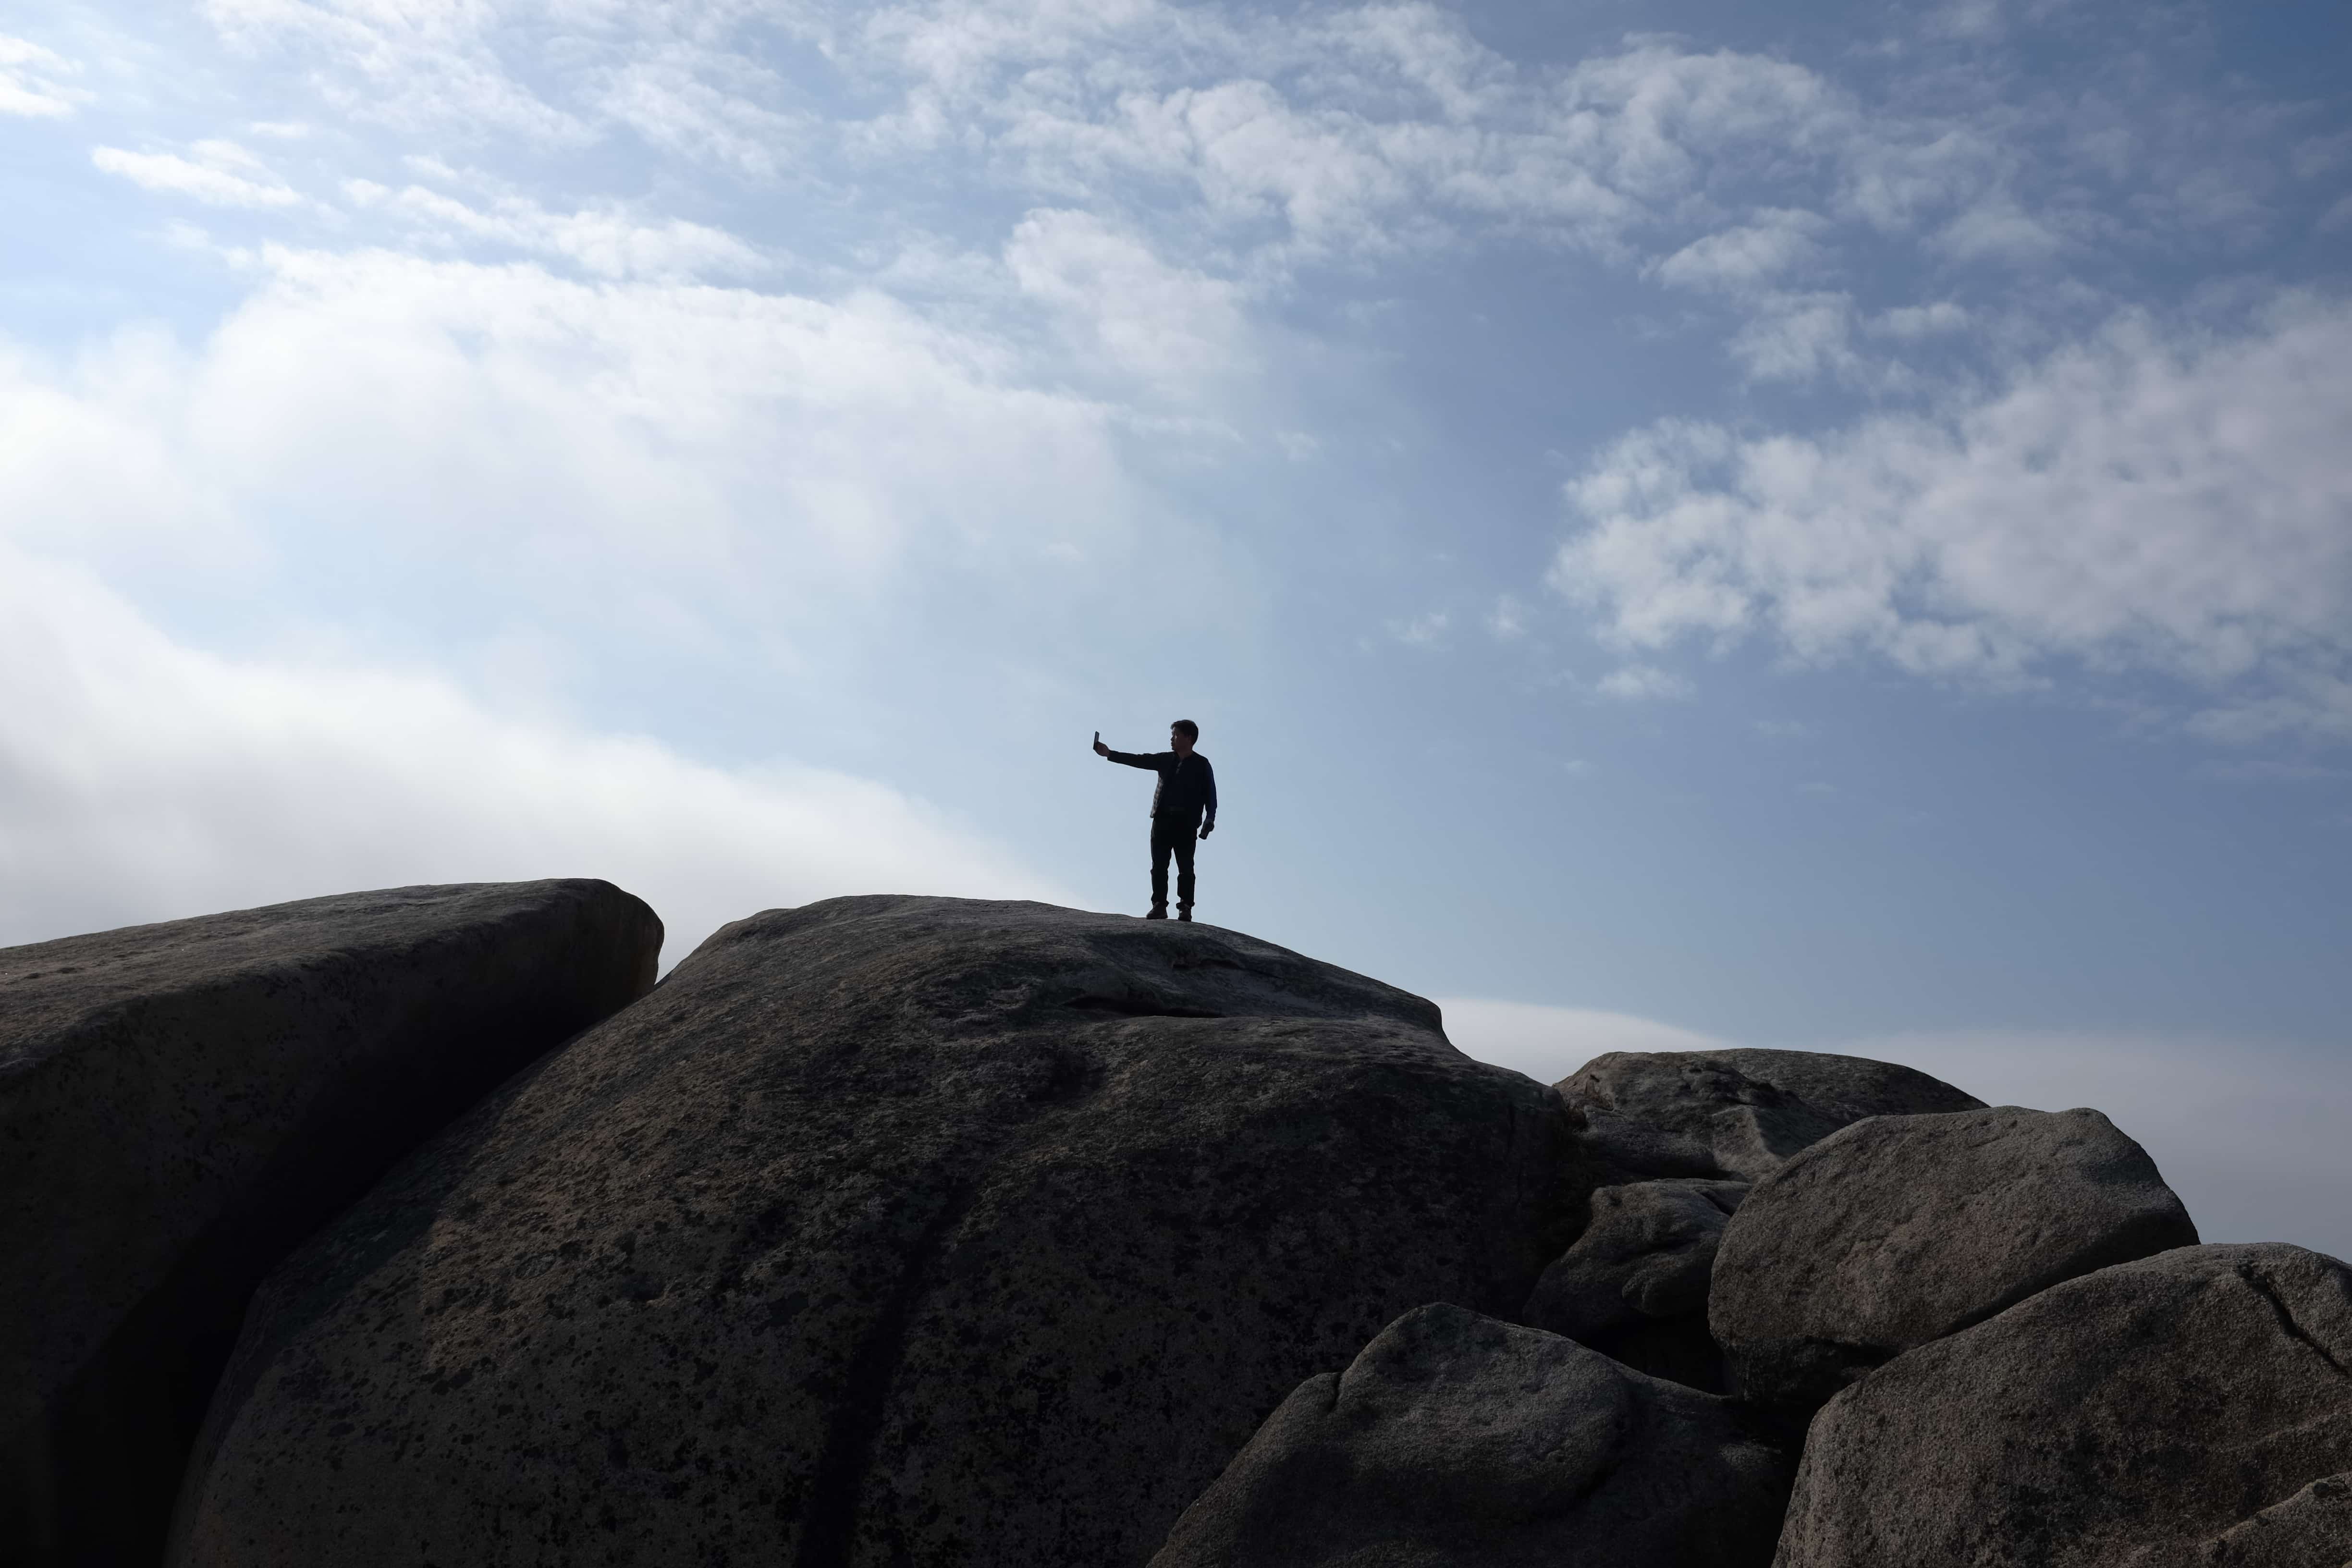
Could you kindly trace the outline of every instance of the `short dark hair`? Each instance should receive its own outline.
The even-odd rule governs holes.
[[[1199,734],[1199,725],[1189,719],[1180,719],[1171,722],[1171,731],[1181,732],[1190,739],[1197,741]]]

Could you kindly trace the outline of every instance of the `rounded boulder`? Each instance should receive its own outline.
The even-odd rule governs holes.
[[[1954,1563],[2032,1563],[2037,1568],[2342,1568],[2352,1546],[2352,1268],[2291,1245],[2190,1246],[2059,1284],[1969,1330],[1903,1354],[1834,1398],[1812,1420],[1776,1568],[1946,1568]]]
[[[1853,1378],[1905,1351],[1962,1330],[2053,1285],[2096,1269],[2198,1242],[2196,1227],[2146,1152],[2095,1110],[2048,1112],[2009,1107],[1934,1115],[1884,1117],[1855,1122],[1804,1151],[1755,1186],[1725,1228],[1714,1263],[1709,1323],[1743,1396],[1785,1405],[1815,1406]]]
[[[1634,1372],[1574,1341],[1437,1303],[1405,1315],[1382,1331],[1345,1370],[1303,1383],[1177,1526],[1151,1568],[1763,1568],[1778,1536],[1790,1467],[1785,1453],[1733,1403]]]
[[[719,931],[640,1004],[572,1044],[421,1152],[276,1275],[258,1295],[192,1468],[172,1561],[190,1568],[738,1563],[1049,1566],[1139,1563],[1289,1388],[1345,1358],[1402,1310],[1433,1300],[1515,1308],[1583,1205],[1568,1113],[1548,1089],[1455,1053],[1423,999],[1233,931],[1012,903],[883,896],[756,915]]]

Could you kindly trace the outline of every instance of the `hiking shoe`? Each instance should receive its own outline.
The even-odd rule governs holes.
[[[1190,922],[1193,920],[1189,907],[1181,907],[1174,918],[1180,922]]]
[[[1164,920],[1168,918],[1166,908],[1161,905],[1154,905],[1142,918],[1148,920]]]

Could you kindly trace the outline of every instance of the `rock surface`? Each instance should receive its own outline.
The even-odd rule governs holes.
[[[653,983],[662,927],[644,903],[602,881],[558,881],[357,893],[0,950],[0,1559],[14,1563],[156,1561],[188,1448],[254,1286],[310,1231],[369,1186],[401,1154],[532,1058],[640,996]]]
[[[2032,1563],[2038,1568],[2336,1568],[2352,1558],[2352,1521],[2341,1479],[2352,1464],[2352,1268],[2289,1245],[2184,1247],[2058,1284],[1976,1327],[1902,1355],[1831,1401],[1813,1420],[1778,1559],[1779,1568],[1942,1568],[1959,1563]]]
[[[1520,1317],[1527,1324],[1576,1340],[1639,1370],[1711,1392],[1721,1392],[1726,1379],[1706,1319],[1712,1265],[1724,1228],[1749,1188],[1741,1183],[1682,1178],[1605,1187],[1594,1193],[1588,1228],[1540,1279]]]
[[[1715,1260],[1708,1319],[1742,1396],[1808,1408],[1895,1354],[1957,1331],[2067,1279],[2198,1241],[2194,1225],[2142,1149],[2095,1110],[2051,1113],[2011,1107],[1929,1115],[1876,1118],[1849,1126],[1804,1151],[1755,1186],[1725,1230]]]
[[[171,1561],[206,1567],[551,1564],[1138,1564],[1300,1378],[1343,1363],[1398,1313],[1435,1300],[1513,1310],[1580,1220],[1585,1178],[1567,1111],[1551,1090],[1454,1052],[1422,999],[1233,932],[1019,904],[867,897],[764,913],[723,928],[647,997],[478,1107],[290,1261],[258,1294],[191,1470]]]
[[[1750,1429],[1731,1403],[1633,1372],[1571,1341],[1439,1303],[1404,1315],[1363,1349],[1345,1373],[1310,1378],[1293,1394],[1176,1527],[1151,1568],[1740,1568],[1769,1562],[1788,1487],[1789,1460]]]
[[[1556,1085],[1570,1105],[1584,1117],[1607,1165],[1607,1179],[1617,1184],[1668,1176],[1759,1181],[1799,1151],[1846,1125],[1867,1117],[1945,1112],[1982,1108],[1982,1101],[1914,1068],[1864,1058],[1799,1051],[1742,1048],[1685,1053],[1607,1053]]]
[[[2155,1548],[2131,1558],[2131,1568],[2343,1568],[2352,1562],[2352,1471],[2318,1479],[2285,1500],[2203,1542]]]

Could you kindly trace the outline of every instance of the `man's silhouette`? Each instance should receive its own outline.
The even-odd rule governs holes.
[[[1125,753],[1107,748],[1097,732],[1092,749],[1111,762],[1153,771],[1159,775],[1151,807],[1152,904],[1145,919],[1167,919],[1168,864],[1172,853],[1177,868],[1178,921],[1190,921],[1195,891],[1194,856],[1196,839],[1205,839],[1213,832],[1218,805],[1214,777],[1209,760],[1194,750],[1199,727],[1190,720],[1179,720],[1171,724],[1171,751],[1159,753]]]

